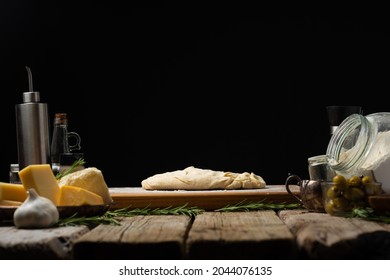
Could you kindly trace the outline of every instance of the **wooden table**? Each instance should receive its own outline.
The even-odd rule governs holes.
[[[110,259],[114,260],[129,259],[168,259],[268,259],[272,260],[309,259],[390,259],[390,225],[356,218],[344,218],[331,216],[325,213],[316,213],[301,209],[276,211],[270,210],[242,212],[220,212],[216,210],[227,203],[245,201],[257,201],[265,198],[274,202],[294,202],[281,186],[275,186],[257,193],[244,191],[237,196],[236,192],[224,194],[216,192],[205,196],[203,192],[190,196],[190,192],[164,193],[145,193],[139,190],[111,189],[114,200],[113,210],[132,204],[132,208],[145,206],[158,207],[188,203],[190,207],[200,203],[208,210],[194,217],[182,215],[151,215],[122,218],[119,225],[99,225],[95,227],[79,226],[44,229],[16,229],[12,223],[0,223],[0,259]],[[132,196],[124,195],[128,191]]]
[[[0,259],[7,259],[158,259],[334,259],[390,259],[390,225],[368,221],[357,218],[350,219],[330,216],[324,213],[311,213],[304,210],[283,210],[278,212],[268,211],[234,212],[218,212],[208,211],[193,218],[186,216],[136,216],[122,219],[120,225],[100,225],[92,229],[82,226],[27,230],[16,229],[11,225],[0,225]]]

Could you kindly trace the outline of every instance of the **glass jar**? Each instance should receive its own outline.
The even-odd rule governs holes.
[[[332,181],[321,182],[322,193],[324,209],[328,214],[336,216],[349,216],[354,209],[368,207],[370,204],[370,196],[377,195],[382,193],[381,183],[374,181],[372,177],[368,175],[361,177],[356,175],[348,178],[337,174]]]
[[[348,177],[356,175],[360,176],[367,175],[373,176],[376,181],[381,183],[384,192],[390,193],[390,112],[380,112],[364,116],[360,114],[353,114],[346,118],[339,126],[332,136],[328,145],[326,154],[328,158],[329,166],[338,174]]]
[[[310,180],[331,181],[335,173],[329,166],[328,161],[328,159],[326,155],[316,155],[318,156],[309,157],[308,160],[308,169]]]

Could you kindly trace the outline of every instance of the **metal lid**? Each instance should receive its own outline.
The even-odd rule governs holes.
[[[40,93],[35,91],[31,91],[29,92],[24,92],[23,95],[23,102],[26,103],[35,103],[40,102]]]

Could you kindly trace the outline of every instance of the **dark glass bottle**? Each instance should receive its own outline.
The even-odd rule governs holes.
[[[53,126],[54,124],[53,130],[51,146],[51,158],[52,168],[54,173],[58,173],[60,169],[61,161],[61,155],[70,154],[74,150],[80,150],[81,146],[80,145],[80,137],[77,133],[73,132],[68,132],[68,119],[66,113],[56,113],[55,116]],[[70,146],[69,143],[69,137],[74,137],[76,141],[74,145]]]

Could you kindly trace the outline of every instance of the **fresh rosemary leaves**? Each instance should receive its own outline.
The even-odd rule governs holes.
[[[57,226],[61,227],[64,226],[75,226],[80,225],[91,226],[95,226],[101,224],[121,225],[120,224],[120,223],[116,218],[112,217],[110,217],[107,213],[101,216],[93,216],[89,217],[81,216],[77,216],[77,212],[71,216],[66,218],[62,218],[58,220]]]
[[[156,208],[150,208],[146,207],[141,209],[140,208],[129,210],[125,208],[105,212],[107,213],[104,214],[113,218],[118,217],[130,217],[140,215],[186,215],[191,217],[195,217],[196,215],[200,214],[205,211],[197,207],[188,207],[186,203],[185,205],[176,207]]]
[[[275,203],[265,202],[265,200],[261,200],[263,201],[246,203],[244,201],[236,204],[234,205],[228,205],[222,208],[216,210],[214,211],[223,212],[244,211],[268,210],[275,210],[292,209],[296,209],[301,207],[300,204],[296,203]]]
[[[384,215],[379,215],[375,214],[373,209],[371,208],[354,208],[351,213],[350,218],[361,218],[367,220],[385,223],[388,224],[390,223],[390,217],[389,213],[385,213]]]
[[[55,177],[58,181],[59,180],[66,175],[72,173],[77,167],[82,166],[86,163],[84,159],[82,158],[78,158],[70,167],[70,168],[65,170],[65,171],[57,173]]]
[[[185,205],[176,207],[156,208],[148,208],[150,207],[132,209],[124,208],[113,210],[109,210],[101,216],[83,217],[78,217],[77,213],[67,218],[60,219],[56,226],[68,226],[83,225],[92,226],[102,224],[120,225],[120,219],[123,217],[130,217],[140,215],[185,215],[193,217],[202,213],[206,210],[193,206],[189,206]],[[300,204],[290,203],[292,204],[282,203],[269,203],[264,201],[247,203],[241,202],[234,205],[230,205],[216,210],[215,211],[221,212],[246,211],[265,210],[271,210],[294,209],[300,208]]]
[[[77,213],[67,218],[60,219],[56,226],[68,226],[83,225],[92,226],[102,224],[120,225],[120,218],[125,217],[130,217],[140,215],[186,215],[191,217],[195,217],[196,215],[200,214],[205,211],[197,207],[188,207],[186,203],[186,205],[176,207],[156,208],[150,208],[146,207],[141,209],[140,208],[132,209],[123,208],[105,212],[103,215],[99,216],[83,217],[84,216],[78,217]]]
[[[148,208],[150,207],[132,209],[124,208],[113,210],[109,210],[101,216],[83,217],[78,217],[76,213],[69,217],[60,219],[56,226],[74,226],[78,225],[95,226],[101,224],[120,225],[120,219],[124,217],[129,217],[141,215],[186,215],[192,217],[203,213],[205,210],[194,206],[190,207],[186,205],[176,207],[156,208]],[[262,201],[245,203],[244,201],[234,205],[230,205],[214,210],[216,212],[254,211],[265,210],[269,210],[302,209],[301,205],[296,203],[274,203],[263,200]],[[369,208],[354,208],[348,218],[361,218],[366,220],[390,224],[390,213],[386,213],[383,215],[379,215],[375,214],[373,209]]]

